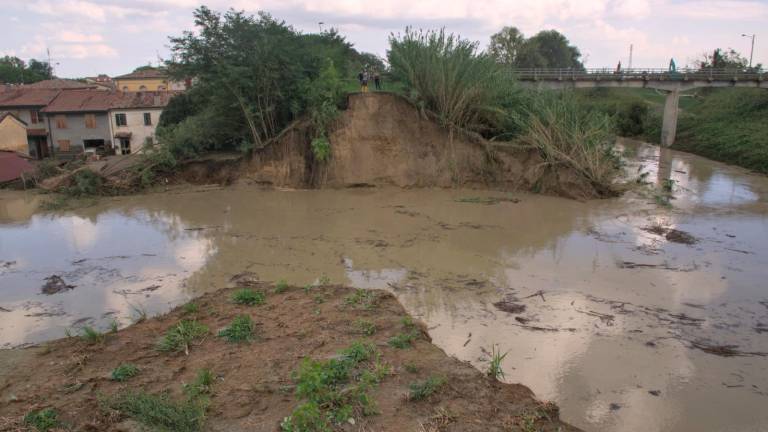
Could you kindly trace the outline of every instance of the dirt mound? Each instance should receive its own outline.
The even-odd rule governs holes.
[[[327,163],[316,160],[311,149],[312,130],[309,122],[299,121],[288,127],[274,143],[239,161],[212,161],[191,163],[180,176],[184,180],[196,183],[214,182],[229,183],[238,178],[249,183],[279,187],[302,188],[337,188],[388,185],[403,187],[489,187],[506,190],[528,190],[580,199],[600,196],[585,180],[564,168],[546,168],[537,152],[508,144],[492,143],[477,135],[450,131],[442,127],[406,99],[398,95],[387,93],[349,94],[347,109],[342,111],[332,126],[330,134],[331,156]]]
[[[204,424],[199,431],[278,431],[280,423],[300,405],[295,370],[307,368],[304,357],[327,362],[340,358],[338,353],[362,339],[378,353],[371,361],[379,365],[377,371],[384,371],[379,380],[364,387],[348,387],[343,391],[366,391],[376,409],[366,414],[356,411],[349,413],[351,419],[333,430],[413,431],[418,430],[463,431],[497,431],[527,428],[545,431],[576,431],[558,420],[555,405],[538,402],[525,386],[495,382],[466,363],[450,358],[434,345],[421,327],[408,319],[402,307],[392,295],[382,291],[360,291],[336,286],[314,287],[309,290],[282,286],[277,294],[275,287],[254,283],[249,276],[247,286],[266,294],[258,305],[250,306],[233,304],[231,289],[210,293],[194,301],[195,307],[184,306],[160,318],[150,319],[104,337],[74,337],[52,342],[42,348],[10,351],[27,354],[12,361],[7,374],[0,374],[0,430],[19,430],[24,415],[31,412],[54,414],[58,420],[76,430],[120,431],[143,430],[137,422],[181,421],[168,413],[141,416],[147,406],[130,409],[108,402],[120,394],[143,395],[144,402],[179,401],[194,397],[190,391],[205,392]],[[159,352],[156,345],[161,336],[183,320],[208,326],[205,333],[188,346],[188,353]],[[233,343],[215,335],[242,314],[252,317],[255,334],[250,342]],[[428,377],[439,377],[432,388],[418,387],[422,393],[414,397],[414,384],[429,382]],[[195,379],[204,368],[210,371],[210,380],[202,387]],[[164,430],[179,430],[168,422]],[[152,398],[165,392],[166,400]],[[122,375],[114,369],[123,364]]]

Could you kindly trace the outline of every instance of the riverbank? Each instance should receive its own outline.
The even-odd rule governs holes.
[[[356,290],[340,286],[289,287],[283,283],[268,285],[257,282],[252,274],[244,273],[233,279],[235,287],[208,293],[162,316],[149,319],[137,315],[139,322],[125,329],[103,335],[81,329],[80,334],[32,348],[2,352],[4,373],[0,377],[0,431],[31,430],[34,424],[62,425],[65,430],[136,431],[142,426],[165,430],[260,431],[293,430],[389,430],[458,431],[525,430],[578,430],[559,421],[555,405],[537,401],[530,390],[522,385],[502,384],[467,364],[449,356],[431,343],[424,327],[413,322],[392,294],[375,290]]]

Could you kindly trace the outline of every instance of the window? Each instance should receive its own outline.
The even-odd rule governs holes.
[[[143,115],[144,121],[144,125],[148,126],[152,125],[151,113],[144,113]]]
[[[31,110],[30,113],[31,123],[36,124],[36,123],[40,123],[42,122],[42,118],[40,112],[36,110]]]
[[[115,122],[117,126],[127,126],[127,118],[125,113],[117,113],[119,114],[115,114]]]
[[[95,129],[96,127],[96,118],[95,114],[85,114],[85,127],[91,129]]]
[[[59,129],[65,129],[67,128],[66,117],[65,115],[56,115],[55,118],[56,127]]]
[[[59,151],[66,152],[70,151],[70,140],[60,140],[56,141],[58,142]]]

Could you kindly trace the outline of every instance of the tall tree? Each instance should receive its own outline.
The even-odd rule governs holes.
[[[521,51],[525,44],[525,36],[515,27],[505,26],[502,30],[491,36],[491,40],[488,49],[488,53],[499,63],[510,65],[516,65]]]
[[[542,31],[527,39],[516,27],[504,27],[501,31],[491,36],[488,52],[497,62],[519,68],[564,68],[583,69],[580,50],[575,46],[571,45],[568,39],[560,33],[554,30]]]
[[[22,60],[17,57],[5,56],[0,59],[0,83],[15,84],[28,84],[51,78],[52,76],[52,71],[48,63],[33,59],[27,64]]]

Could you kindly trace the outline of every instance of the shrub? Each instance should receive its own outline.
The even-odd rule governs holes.
[[[279,294],[284,292],[288,289],[288,285],[286,281],[284,280],[280,280],[280,282],[279,280],[275,286],[274,291],[274,292]]]
[[[388,345],[394,348],[403,349],[410,348],[412,347],[412,343],[419,335],[414,331],[406,333],[401,333],[389,339]]]
[[[254,328],[254,324],[252,318],[248,315],[238,315],[232,322],[230,326],[220,331],[218,336],[226,339],[227,341],[236,343],[249,341],[253,338]]]
[[[152,395],[142,391],[125,391],[106,401],[107,406],[137,421],[152,430],[167,432],[196,432],[202,430],[206,408],[209,401],[202,399],[190,399],[178,402],[171,400],[167,394]]]
[[[210,394],[214,383],[214,374],[208,369],[199,369],[193,382],[184,385],[183,388],[186,395],[190,398],[197,398],[206,394]]]
[[[177,352],[184,351],[188,356],[189,352],[189,347],[191,343],[204,337],[208,332],[208,327],[203,324],[193,320],[182,320],[176,325],[168,329],[166,333],[157,345],[158,350],[166,352]]]
[[[139,368],[131,363],[123,363],[113,370],[111,374],[111,379],[115,381],[122,382],[127,380],[135,376],[139,373]]]
[[[56,428],[61,426],[57,413],[53,408],[48,408],[37,411],[30,412],[24,416],[23,423],[28,426],[33,427],[38,431],[42,432],[46,432],[53,428]]]
[[[257,305],[261,305],[265,303],[265,295],[262,291],[258,291],[248,288],[244,288],[236,291],[233,295],[232,300],[237,304],[251,306]]]
[[[413,401],[422,400],[430,396],[442,386],[445,382],[444,378],[436,376],[431,376],[423,381],[412,382],[409,386],[410,391],[409,395],[409,399]]]

